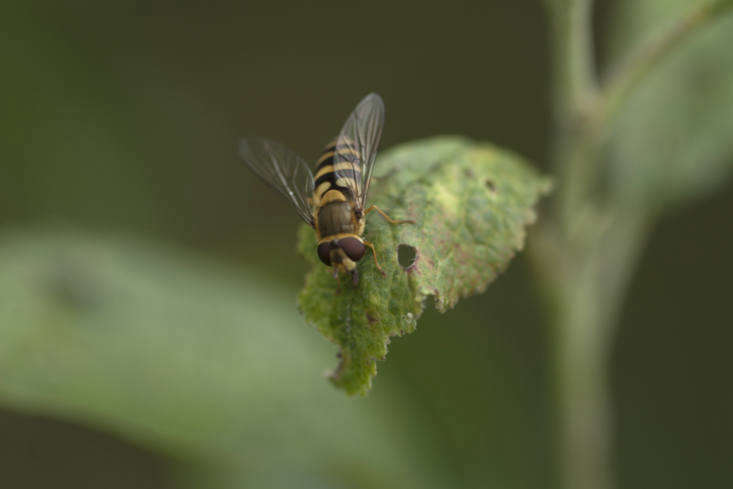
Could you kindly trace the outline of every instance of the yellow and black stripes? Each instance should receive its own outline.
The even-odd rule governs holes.
[[[355,197],[355,191],[359,189],[361,178],[361,163],[359,151],[351,143],[342,141],[340,145],[336,139],[326,146],[317,162],[314,186],[314,202],[318,207],[330,202],[347,201],[353,201]]]

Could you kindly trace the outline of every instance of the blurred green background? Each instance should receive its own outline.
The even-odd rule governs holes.
[[[2,115],[0,122],[0,316],[7,338],[0,338],[0,384],[4,384],[0,417],[0,476],[5,487],[485,487],[522,488],[552,487],[557,479],[547,330],[532,276],[522,255],[484,295],[465,300],[444,316],[428,310],[412,336],[394,340],[368,399],[351,399],[332,388],[320,374],[335,364],[335,350],[297,316],[294,298],[307,266],[294,252],[297,217],[287,203],[256,180],[236,158],[237,138],[254,133],[280,140],[312,159],[363,95],[374,90],[384,97],[388,115],[382,147],[435,134],[461,134],[515,150],[544,168],[550,142],[549,61],[546,20],[540,1],[320,4],[233,2],[17,2],[3,7],[0,36]],[[730,276],[733,269],[733,187],[728,183],[722,190],[664,218],[654,230],[628,294],[613,355],[614,456],[620,488],[732,486],[733,397],[730,391]],[[614,2],[609,0],[596,7],[597,50],[602,60]],[[83,360],[48,360],[72,338]],[[209,341],[211,358],[192,358],[181,350]],[[107,331],[87,332],[100,325],[120,327],[119,339]],[[156,327],[175,307],[177,323]],[[165,372],[167,359],[155,356],[169,347],[176,349]],[[35,327],[39,348],[23,335]],[[133,344],[125,344],[125,328],[135,331]],[[208,340],[222,333],[231,343]]]

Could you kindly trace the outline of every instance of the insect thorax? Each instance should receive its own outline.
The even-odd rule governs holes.
[[[317,223],[319,236],[322,238],[339,234],[350,233],[357,233],[355,218],[352,209],[352,205],[348,202],[332,202],[325,205],[318,210]]]

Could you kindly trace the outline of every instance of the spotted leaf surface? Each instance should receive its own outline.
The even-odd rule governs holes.
[[[307,320],[327,338],[339,346],[339,365],[329,376],[335,384],[350,394],[368,392],[376,372],[376,361],[385,357],[390,337],[413,332],[428,296],[433,296],[436,309],[444,312],[464,297],[483,292],[523,246],[526,226],[536,219],[533,207],[541,196],[549,190],[549,182],[518,156],[486,143],[477,143],[458,137],[437,137],[400,146],[384,153],[378,161],[368,201],[377,205],[396,219],[412,219],[416,224],[392,225],[373,212],[367,218],[365,238],[374,243],[379,261],[387,276],[382,276],[376,269],[370,251],[359,263],[360,283],[355,287],[346,275],[337,280],[317,258],[315,236],[311,228],[304,224],[299,233],[299,250],[312,265],[299,299],[299,305]]]

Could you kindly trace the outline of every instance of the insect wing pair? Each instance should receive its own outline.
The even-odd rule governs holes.
[[[346,121],[336,141],[336,146],[355,146],[358,157],[351,159],[337,152],[334,156],[333,166],[336,179],[347,181],[356,214],[363,213],[369,186],[384,123],[384,103],[378,94],[372,93],[363,98]],[[301,218],[313,226],[316,209],[312,198],[314,191],[314,177],[306,161],[294,152],[280,143],[264,139],[254,138],[240,141],[239,153],[248,166],[268,184],[280,192],[293,204]],[[361,178],[347,178],[358,174]]]
[[[301,217],[315,229],[318,239],[317,253],[323,263],[334,268],[334,276],[340,271],[351,273],[355,284],[359,281],[355,263],[363,257],[366,247],[374,248],[372,244],[362,239],[365,215],[375,209],[391,223],[412,222],[393,220],[375,206],[365,209],[367,196],[384,122],[384,105],[379,95],[373,93],[366,96],[349,116],[337,138],[326,147],[318,161],[315,177],[302,158],[281,144],[263,139],[245,139],[240,144],[240,155],[252,170],[266,182],[284,195],[294,206]],[[374,253],[375,266],[382,270]]]

